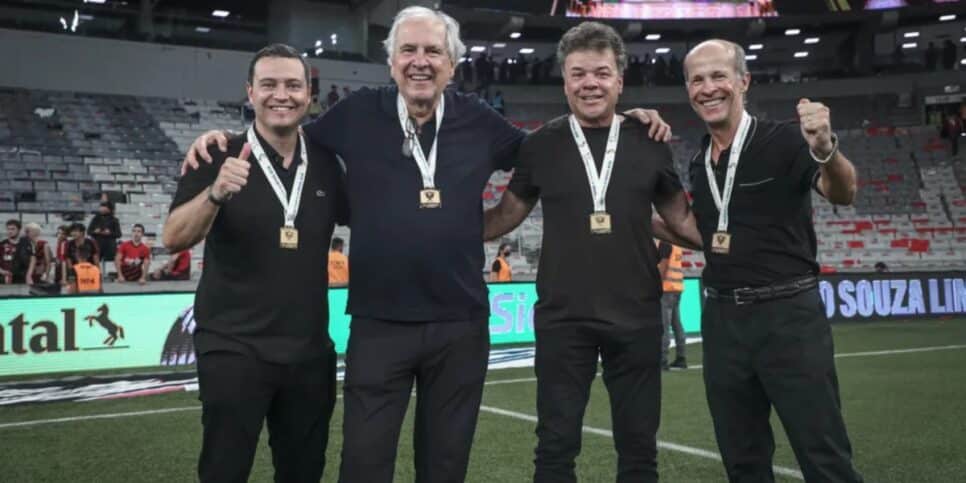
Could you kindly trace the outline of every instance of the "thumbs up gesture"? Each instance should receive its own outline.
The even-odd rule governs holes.
[[[229,198],[234,194],[240,192],[247,183],[250,168],[250,164],[247,160],[251,152],[251,146],[246,142],[237,157],[228,157],[221,167],[218,175],[212,187],[212,195],[219,200],[225,200]]]
[[[828,156],[834,147],[831,137],[830,112],[828,107],[819,102],[813,102],[803,97],[796,106],[799,117],[802,135],[808,144],[812,152],[816,155],[823,158]]]

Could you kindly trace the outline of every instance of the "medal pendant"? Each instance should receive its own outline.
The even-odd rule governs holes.
[[[422,189],[419,196],[420,202],[420,208],[441,208],[441,194],[439,189]]]
[[[280,230],[280,247],[286,249],[291,249],[293,250],[298,248],[298,230],[293,227],[282,227]]]
[[[727,255],[730,253],[731,235],[726,232],[715,232],[712,236],[712,252],[721,255]]]
[[[611,219],[610,215],[605,212],[595,212],[590,215],[590,230],[592,234],[599,235],[609,234],[612,232]]]

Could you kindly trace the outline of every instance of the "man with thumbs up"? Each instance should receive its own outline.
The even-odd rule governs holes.
[[[299,124],[307,112],[310,96],[309,68],[297,51],[278,43],[260,50],[250,63],[247,95],[255,111],[255,121],[246,133],[229,140],[227,154],[212,148],[213,163],[188,172],[181,178],[163,234],[164,245],[174,253],[205,240],[204,271],[196,293],[194,339],[202,407],[203,439],[198,471],[200,481],[247,481],[263,423],[267,420],[276,473],[275,481],[296,482],[319,481],[324,469],[329,421],[334,406],[336,362],[334,348],[328,334],[327,278],[324,271],[334,223],[345,224],[347,220],[342,173],[332,153],[317,145],[308,145],[299,132]]]
[[[709,40],[694,47],[684,60],[686,86],[692,107],[709,130],[689,167],[693,190],[693,210],[708,262],[702,276],[708,298],[702,316],[704,381],[716,438],[730,482],[774,482],[772,463],[774,440],[769,418],[773,406],[780,418],[806,481],[862,482],[852,463],[852,450],[841,411],[831,332],[817,288],[816,236],[811,219],[811,195],[812,191],[836,204],[851,204],[856,191],[856,171],[839,149],[827,106],[803,98],[797,106],[797,123],[760,120],[745,111],[745,97],[751,81],[741,46],[722,40]]]

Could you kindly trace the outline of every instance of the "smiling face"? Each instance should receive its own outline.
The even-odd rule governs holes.
[[[744,99],[750,83],[750,74],[739,74],[736,65],[735,52],[719,43],[709,42],[695,48],[686,58],[684,64],[687,77],[686,81],[690,103],[693,109],[709,127],[714,128],[729,126],[740,121],[744,108]]]
[[[441,19],[416,17],[399,24],[394,44],[394,50],[391,56],[391,74],[407,104],[417,104],[434,103],[454,75],[455,69],[446,47],[446,25]]]
[[[257,61],[254,67],[252,83],[247,86],[248,96],[255,112],[256,123],[263,133],[269,130],[280,133],[286,133],[295,130],[306,113],[309,103],[310,95],[305,76],[305,68],[299,59],[283,57],[263,57]]]
[[[571,110],[583,126],[606,126],[610,123],[623,87],[623,79],[618,69],[615,54],[610,48],[602,50],[577,50],[567,55],[564,62],[564,91]]]

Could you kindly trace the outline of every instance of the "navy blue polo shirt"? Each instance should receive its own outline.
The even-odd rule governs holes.
[[[488,294],[483,277],[484,266],[482,193],[493,170],[512,170],[518,148],[525,135],[475,96],[445,91],[445,110],[439,134],[435,184],[441,192],[442,206],[431,210],[418,207],[422,178],[414,159],[402,155],[403,134],[396,109],[397,90],[396,86],[375,89],[363,88],[350,95],[303,129],[310,139],[336,152],[345,162],[347,189],[351,216],[350,277],[347,313],[356,317],[415,322],[460,321],[486,319],[489,314]],[[427,157],[435,135],[435,117],[422,126],[420,142]]]

